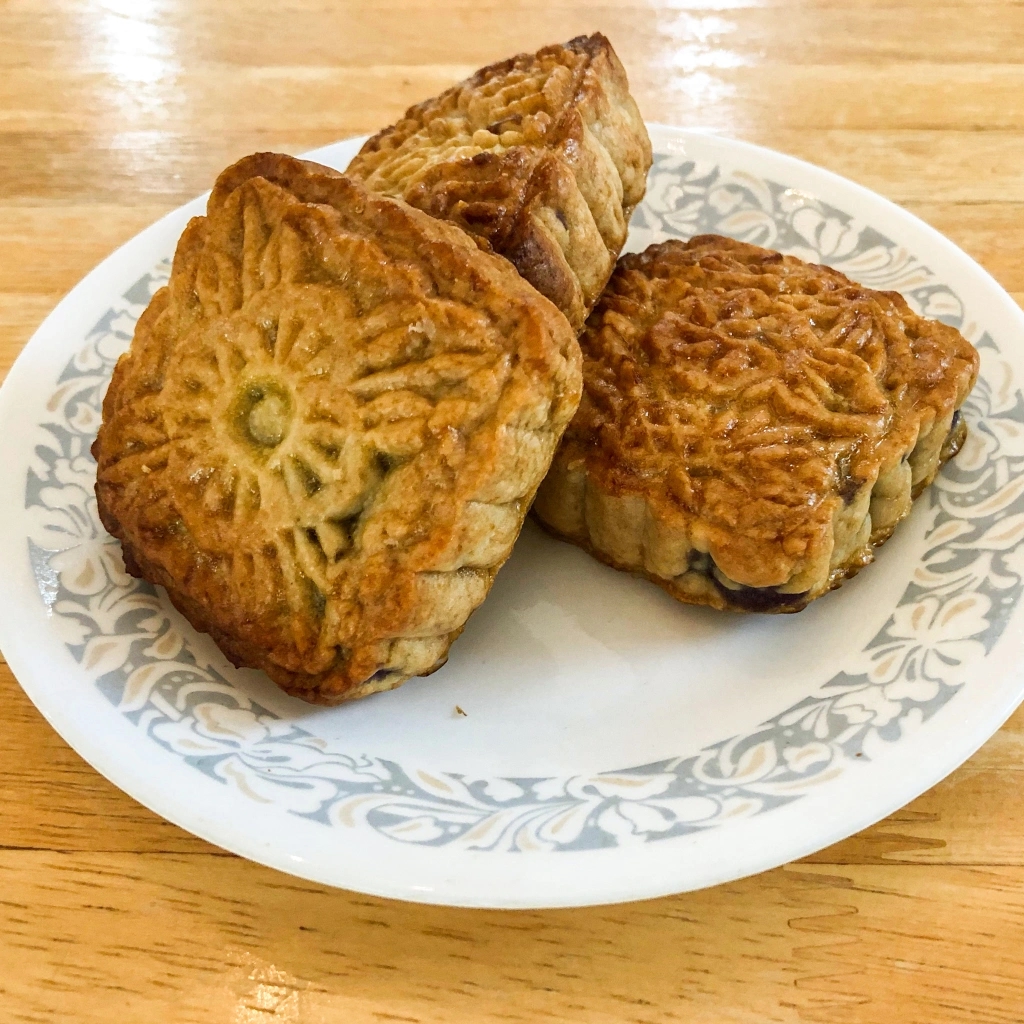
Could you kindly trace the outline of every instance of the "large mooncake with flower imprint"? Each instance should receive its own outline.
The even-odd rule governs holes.
[[[482,602],[513,544],[581,391],[580,353],[566,318],[501,259],[481,251],[464,232],[315,164],[272,154],[257,154],[224,171],[212,192],[206,216],[192,220],[179,242],[169,284],[155,295],[114,372],[93,451],[98,462],[97,495],[102,522],[121,542],[128,571],[165,587],[172,601],[198,629],[209,633],[236,664],[264,669],[284,690],[313,702],[332,703],[386,689],[439,668],[471,612]]]

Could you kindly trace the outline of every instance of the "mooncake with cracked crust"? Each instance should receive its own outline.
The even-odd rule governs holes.
[[[630,214],[644,195],[652,154],[647,130],[629,90],[626,73],[606,37],[596,33],[487,66],[463,82],[409,109],[401,120],[370,138],[345,171],[372,189],[402,199],[436,217],[449,219],[473,235],[483,246],[508,258],[532,285],[554,302],[578,331],[609,278],[625,241]]]
[[[561,434],[578,404],[581,383],[579,346],[565,317],[500,258],[481,251],[463,231],[317,165],[274,154],[256,154],[225,170],[214,187],[205,216],[191,220],[178,245],[169,284],[154,295],[113,375],[94,452],[98,465],[96,490],[102,523],[121,541],[128,571],[165,587],[173,603],[238,665],[261,668],[287,692],[313,702],[332,703],[389,688],[437,669],[508,555]]]
[[[914,314],[901,294],[864,289],[837,271],[726,238],[709,235],[652,245],[643,253],[623,257],[580,339],[584,354],[584,396],[535,502],[536,515],[547,528],[613,566],[645,575],[681,601],[723,609],[796,612],[864,567],[965,438],[966,426],[958,411],[977,378],[978,354],[956,329]]]

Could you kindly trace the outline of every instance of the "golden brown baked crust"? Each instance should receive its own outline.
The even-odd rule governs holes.
[[[401,198],[434,216],[452,220],[487,247],[511,260],[523,276],[559,307],[578,331],[610,276],[625,240],[630,214],[642,198],[652,157],[648,134],[629,89],[625,71],[606,37],[596,33],[487,66],[453,88],[408,110],[403,119],[368,140],[345,172],[374,190]]]
[[[955,329],[915,315],[900,294],[863,289],[837,271],[719,236],[698,236],[685,243],[671,240],[623,258],[580,339],[584,354],[584,397],[537,498],[534,510],[548,528],[614,566],[643,573],[682,601],[748,610],[796,611],[872,561],[872,546],[884,542],[944,460],[957,452],[967,429],[956,412],[977,379],[978,353]]]
[[[463,232],[316,165],[273,154],[257,154],[224,171],[211,195],[206,216],[192,220],[179,241],[169,285],[157,293],[137,325],[132,345],[116,366],[93,451],[98,463],[97,494],[103,525],[121,540],[128,570],[166,587],[170,597],[197,628],[209,632],[236,664],[262,668],[289,693],[324,704],[388,688],[437,668],[508,554],[580,393],[580,352],[566,319],[503,260],[480,251]]]

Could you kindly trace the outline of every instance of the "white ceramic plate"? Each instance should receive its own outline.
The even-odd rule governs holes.
[[[929,227],[871,192],[802,162],[745,144],[654,125],[655,160],[647,198],[632,223],[631,250],[665,237],[716,231],[834,265],[866,285],[900,290],[917,309],[958,326],[982,351],[982,377],[967,407],[971,439],[867,571],[796,616],[740,616],[678,605],[653,585],[607,568],[528,525],[484,606],[474,615],[442,672],[335,710],[313,708],[281,694],[260,672],[233,670],[208,637],[194,633],[161,593],[124,575],[118,547],[97,522],[89,450],[112,365],[129,341],[135,320],[168,272],[168,258],[187,219],[204,209],[204,197],[163,218],[110,257],[64,299],[25,348],[0,393],[0,596],[0,645],[29,697],[64,738],[113,783],[169,820],[229,850],[296,875],[365,892],[433,903],[501,907],[567,906],[622,901],[704,887],[769,868],[833,843],[897,809],[953,770],[998,728],[1024,696],[1024,545],[1024,315],[983,269]],[[318,151],[313,157],[343,169],[360,142],[356,139]]]

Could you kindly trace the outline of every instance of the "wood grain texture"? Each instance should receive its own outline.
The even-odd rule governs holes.
[[[59,740],[0,663],[0,796],[0,1021],[348,1024],[393,1021],[440,1024],[554,1021],[653,1024],[865,1024],[897,1018],[902,1024],[1020,1023],[1024,1012],[1024,715],[1021,710],[964,767],[909,806],[868,830],[792,866],[714,890],[620,907],[530,913],[481,912],[413,906],[324,889],[240,860],[166,823],[109,784]],[[907,207],[959,243],[1021,301],[1024,294],[1024,5],[1006,0],[934,4],[921,0],[533,0],[287,0],[4,0],[0,19],[0,374],[60,297],[109,252],[168,210],[206,189],[221,166],[253,149],[303,150],[376,127],[490,59],[599,28],[613,38],[648,118],[724,132],[792,153],[852,177]]]

